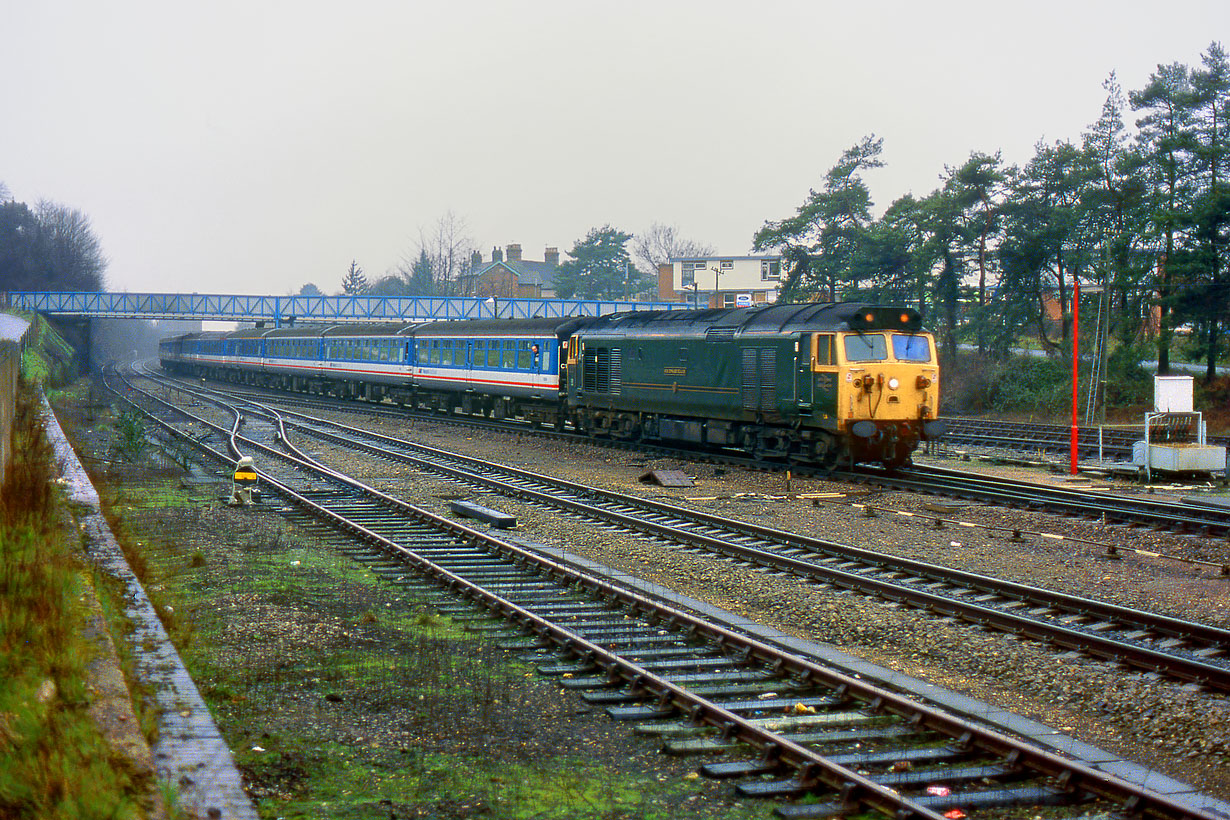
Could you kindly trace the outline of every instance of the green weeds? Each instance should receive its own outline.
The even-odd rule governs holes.
[[[144,792],[141,775],[112,753],[88,712],[87,668],[97,649],[83,634],[87,614],[77,598],[89,591],[89,574],[75,558],[63,523],[66,519],[52,490],[51,453],[28,398],[23,397],[16,423],[16,458],[0,497],[0,682],[0,816],[15,818],[133,818],[141,816],[140,799]]]

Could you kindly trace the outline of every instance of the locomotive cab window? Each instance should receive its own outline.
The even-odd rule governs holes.
[[[851,334],[844,337],[844,350],[846,362],[881,361],[887,360],[887,348],[885,339],[882,334]]]
[[[813,352],[814,364],[818,367],[827,367],[836,365],[834,341],[834,336],[831,334],[815,334],[813,337],[814,348]]]
[[[918,362],[931,362],[930,346],[927,337],[919,335],[892,334],[893,354],[898,361]]]

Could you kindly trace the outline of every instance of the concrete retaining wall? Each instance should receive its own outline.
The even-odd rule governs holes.
[[[0,314],[0,485],[7,476],[13,453],[13,427],[23,342],[30,325],[23,319],[7,314]]]

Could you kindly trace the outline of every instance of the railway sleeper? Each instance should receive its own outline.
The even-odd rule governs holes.
[[[1046,786],[978,792],[954,793],[942,796],[932,795],[917,795],[909,798],[914,804],[938,811],[959,808],[963,810],[1018,805],[1069,805],[1090,800],[1092,796],[1085,793],[1076,795],[1056,790]],[[774,810],[778,816],[787,820],[804,820],[808,818],[826,818],[849,810],[839,802],[800,805],[781,806]]]
[[[804,732],[791,735],[790,740],[795,743],[815,745],[857,743],[895,738],[923,737],[925,733],[915,728],[897,724],[839,731]],[[713,754],[729,752],[745,745],[740,741],[711,737],[666,742],[663,747],[664,753],[679,756],[698,754]],[[709,764],[706,768],[711,767],[717,769],[717,773],[711,775],[702,769],[702,774],[715,777],[736,777],[738,773],[724,773],[728,770],[717,768],[726,764]],[[735,762],[728,765],[739,765]]]

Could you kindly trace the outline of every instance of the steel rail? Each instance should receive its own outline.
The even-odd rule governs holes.
[[[1034,483],[1000,480],[998,489],[994,488],[987,477],[940,468],[915,466],[890,473],[870,467],[831,471],[789,462],[759,462],[749,457],[723,452],[688,449],[652,444],[580,436],[518,424],[515,430],[591,444],[672,456],[696,458],[755,469],[792,470],[799,474],[833,478],[856,483],[873,483],[893,489],[965,498],[1032,509],[1041,509],[1087,518],[1092,510],[1104,517],[1107,522],[1188,530],[1230,538],[1230,512],[1216,508],[1119,497],[1110,503],[1105,494],[1085,493],[1070,489],[1061,490]],[[464,416],[415,413],[407,417],[431,419],[483,429],[510,431],[509,424]],[[338,400],[337,409],[344,412],[363,407],[372,412],[379,412],[380,408],[356,402]],[[271,397],[284,395],[282,391],[270,391]],[[286,394],[294,401],[296,394]]]
[[[938,467],[924,467],[916,465],[893,473],[863,468],[841,473],[843,477],[893,489],[966,498],[1033,509],[1044,508],[1082,517],[1102,517],[1107,523],[1148,524],[1211,534],[1214,530],[1224,536],[1230,535],[1230,510],[1181,504],[1166,501],[1116,497],[1033,483],[961,472]]]
[[[1144,630],[1157,635],[1198,642],[1223,651],[1230,649],[1230,631],[1202,624],[1089,599],[796,534],[552,478],[527,471],[408,442],[383,434],[360,430],[335,422],[316,419],[312,421],[373,439],[376,443],[368,443],[292,421],[291,426],[333,443],[423,467],[524,500],[546,504],[676,542],[686,543],[755,564],[984,626],[1225,691],[1230,691],[1230,668],[1066,625],[1056,624],[893,580],[887,580],[734,542],[728,536],[709,534],[595,505],[590,498],[752,536],[768,541],[937,581],[1116,624],[1121,629]],[[550,490],[540,490],[389,449],[394,446],[419,450],[485,470],[502,472],[577,496],[570,499]]]
[[[827,686],[842,696],[861,700],[873,711],[894,715],[935,731],[1054,780],[1057,787],[1072,794],[1086,792],[1112,801],[1136,814],[1157,818],[1214,820],[1213,815],[1176,802],[1170,798],[928,706],[862,680],[823,667],[697,617],[459,523],[438,517],[351,479],[346,483],[383,500],[423,523],[429,522],[476,545],[483,544],[537,566],[542,573],[581,586],[608,600],[620,602],[626,610],[688,631],[756,660],[797,681]],[[697,722],[720,728],[726,736],[761,748],[766,764],[795,768],[800,785],[807,791],[824,786],[839,792],[844,807],[864,806],[903,820],[918,818],[941,820],[942,815],[779,735],[752,724],[745,719],[461,577],[373,531],[326,508],[270,477],[270,485],[297,504],[414,565],[463,597],[482,603],[491,611],[500,612],[527,631],[549,639],[574,656],[584,656],[607,671],[612,683],[622,682],[664,706],[676,708]],[[247,438],[243,443],[281,459],[299,460]],[[163,427],[183,436],[169,424]]]

